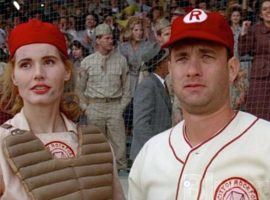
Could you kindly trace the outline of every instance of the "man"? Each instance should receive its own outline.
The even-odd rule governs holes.
[[[81,66],[83,70],[80,74],[81,78],[79,82],[79,88],[83,93],[83,97],[86,103],[82,106],[86,109],[86,113],[88,118],[88,122],[97,125],[108,137],[112,145],[116,158],[118,169],[126,169],[126,153],[125,148],[126,142],[124,122],[122,115],[125,108],[131,98],[129,87],[128,68],[126,60],[121,54],[114,50],[113,45],[113,38],[112,31],[107,24],[98,25],[95,30],[97,50],[95,53],[88,56],[82,61]]]
[[[171,127],[171,111],[172,107],[170,98],[165,82],[165,78],[168,73],[168,59],[167,59],[169,52],[167,49],[160,49],[160,46],[156,43],[150,47],[148,52],[144,56],[146,61],[141,70],[148,70],[149,76],[145,77],[135,90],[134,98],[133,123],[133,137],[130,156],[133,161],[136,156],[145,143],[153,136]],[[162,114],[162,118],[160,117]]]
[[[270,199],[269,187],[270,189],[270,159],[268,155],[270,150],[270,123],[247,113],[233,110],[230,106],[229,88],[238,73],[239,62],[233,55],[233,34],[224,17],[215,12],[207,13],[199,9],[194,9],[185,16],[176,19],[172,25],[172,33],[169,41],[163,46],[170,48],[171,52],[169,66],[175,92],[181,103],[184,119],[174,127],[154,137],[147,142],[136,158],[130,173],[129,182],[129,200],[140,200],[145,199],[149,200],[170,199],[193,200],[212,199],[216,200],[237,199]]]
[[[173,103],[172,106],[172,115],[171,117],[172,121],[172,125],[174,125],[179,122],[182,117],[182,114],[179,101],[175,95],[174,96],[172,85],[171,76],[169,73],[167,77],[166,75],[165,81],[168,87],[169,92]],[[171,25],[169,21],[167,19],[163,18],[159,20],[158,21],[155,27],[156,34],[156,38],[158,42],[161,46],[167,42],[170,36],[171,32]],[[179,16],[178,14],[177,18]]]
[[[169,21],[165,18],[162,18],[158,20],[155,26],[156,39],[160,45],[162,45],[166,42],[167,42],[170,36],[171,32],[171,25]]]
[[[94,13],[90,13],[85,16],[85,29],[77,32],[77,35],[75,39],[79,40],[83,45],[87,47],[90,53],[92,53],[94,52],[95,34],[95,27],[97,26],[98,22],[98,16]]]

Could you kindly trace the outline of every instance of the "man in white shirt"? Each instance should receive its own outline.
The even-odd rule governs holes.
[[[150,139],[144,146],[136,158],[131,170],[129,178],[129,200],[135,200],[196,200],[255,199],[270,199],[270,159],[268,155],[270,150],[270,123],[247,113],[234,111],[230,105],[229,87],[236,78],[239,67],[239,61],[233,55],[233,34],[225,18],[216,12],[207,13],[199,9],[195,9],[183,17],[177,18],[172,25],[172,33],[170,39],[164,46],[170,48],[171,52],[169,66],[175,93],[180,101],[184,119],[174,127]]]

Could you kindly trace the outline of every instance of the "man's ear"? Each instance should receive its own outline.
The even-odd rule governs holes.
[[[240,68],[240,62],[238,58],[234,57],[233,57],[229,59],[228,63],[229,75],[229,79],[230,83],[233,83],[237,76]]]
[[[171,61],[169,59],[168,64],[168,69],[170,75],[171,73]]]

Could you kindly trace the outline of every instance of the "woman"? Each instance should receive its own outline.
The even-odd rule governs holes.
[[[230,26],[233,32],[234,36],[234,55],[238,57],[239,57],[238,52],[238,39],[241,32],[241,8],[237,7],[233,7],[229,17],[229,20]]]
[[[132,97],[134,96],[134,92],[138,83],[139,80],[140,68],[142,64],[142,56],[146,51],[147,47],[149,46],[150,42],[146,40],[144,36],[145,32],[143,20],[138,17],[131,17],[128,22],[127,26],[123,33],[123,40],[124,42],[119,45],[119,49],[122,54],[126,57],[128,64],[129,68],[130,82],[130,89]],[[130,135],[133,121],[133,103],[132,99],[130,103],[127,107],[124,113],[125,124],[127,129],[126,132]]]
[[[0,107],[4,110],[15,115],[12,119],[5,122],[0,129],[1,133],[0,162],[1,199],[25,200],[32,199],[51,199],[64,197],[68,199],[122,199],[122,192],[114,170],[111,149],[102,135],[95,127],[82,128],[77,126],[74,122],[80,115],[80,109],[78,105],[78,99],[73,95],[64,93],[65,84],[70,80],[72,73],[72,65],[68,58],[67,49],[64,36],[57,27],[49,23],[44,23],[38,20],[30,20],[29,22],[19,25],[11,32],[8,42],[10,50],[10,59],[3,76],[0,78],[1,91]]]
[[[270,23],[270,0],[264,0],[261,5],[260,12],[261,22],[256,24],[252,26],[250,21],[244,21],[243,24],[240,38],[239,39],[239,49],[238,49],[240,56],[247,54],[253,56],[252,65],[250,75],[250,83],[247,96],[246,103],[246,110],[249,112],[267,120],[270,120],[270,62]]]
[[[80,66],[81,61],[88,55],[88,51],[78,40],[74,40],[71,44],[71,61],[72,59],[73,65],[77,68],[81,67]]]
[[[241,68],[238,75],[237,79],[235,80],[233,85],[231,88],[231,103],[233,108],[236,109],[240,109],[244,102],[247,88],[248,86],[248,74],[249,68],[244,61],[241,64]],[[237,6],[236,6],[231,9],[229,17],[228,16],[230,26],[232,30],[234,38],[234,56],[238,57],[239,59],[238,48],[238,42],[239,36],[241,32],[241,8]]]
[[[119,45],[119,49],[121,53],[125,56],[128,62],[129,68],[130,80],[130,84],[132,96],[137,85],[139,76],[140,68],[142,61],[142,55],[145,53],[146,49],[149,45],[149,43],[144,37],[145,30],[143,29],[144,27],[143,20],[138,17],[131,17],[128,22],[127,26],[123,33],[123,38],[124,42]]]

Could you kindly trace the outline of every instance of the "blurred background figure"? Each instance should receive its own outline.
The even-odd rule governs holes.
[[[169,92],[165,82],[165,77],[169,74],[168,67],[168,57],[169,53],[168,49],[161,49],[158,43],[149,46],[147,53],[143,56],[145,61],[144,65],[142,70],[147,70],[150,74],[141,81],[135,91],[134,98],[133,128],[133,136],[130,155],[131,160],[134,160],[136,156],[144,144],[153,136],[171,127],[171,114],[172,106]]]
[[[95,41],[95,27],[99,24],[99,20],[97,15],[94,13],[88,13],[90,14],[86,14],[85,19],[85,29],[77,32],[77,39],[88,49],[90,54],[94,52],[95,45],[94,47]]]
[[[264,0],[261,4],[260,10],[261,22],[258,23],[251,26],[251,21],[244,21],[242,27],[241,35],[239,39],[239,52],[240,56],[247,54],[253,56],[252,65],[250,75],[250,83],[247,95],[245,109],[249,112],[257,116],[267,120],[270,120],[270,61],[270,39],[269,41],[270,33],[270,0]]]
[[[118,170],[126,170],[127,166],[126,151],[126,139],[123,115],[124,110],[131,99],[130,92],[130,82],[128,72],[128,65],[125,57],[121,55],[118,51],[114,49],[112,31],[109,25],[105,24],[100,24],[95,28],[96,42],[97,47],[95,53],[88,56],[81,62],[81,66],[82,70],[78,81],[78,91],[82,100],[81,106],[86,110],[88,124],[94,124],[100,128],[106,135],[111,143],[116,156],[116,161]]]
[[[171,25],[169,21],[165,18],[162,18],[158,20],[155,26],[155,33],[157,42],[161,45],[160,46],[166,42],[169,38],[171,33]]]
[[[152,43],[147,41],[144,34],[146,30],[144,28],[143,20],[136,16],[129,18],[126,28],[123,30],[122,35],[123,42],[120,43],[118,47],[121,54],[126,58],[129,70],[130,82],[130,88],[131,96],[134,97],[134,92],[139,80],[140,70],[142,62],[142,57],[146,52],[147,47]],[[125,125],[127,134],[131,134],[132,130],[133,103],[133,100],[131,100],[124,113]]]
[[[89,52],[87,48],[83,46],[81,42],[77,40],[74,40],[71,44],[71,60],[75,68],[79,68],[81,64],[81,62],[88,54],[89,56]]]

